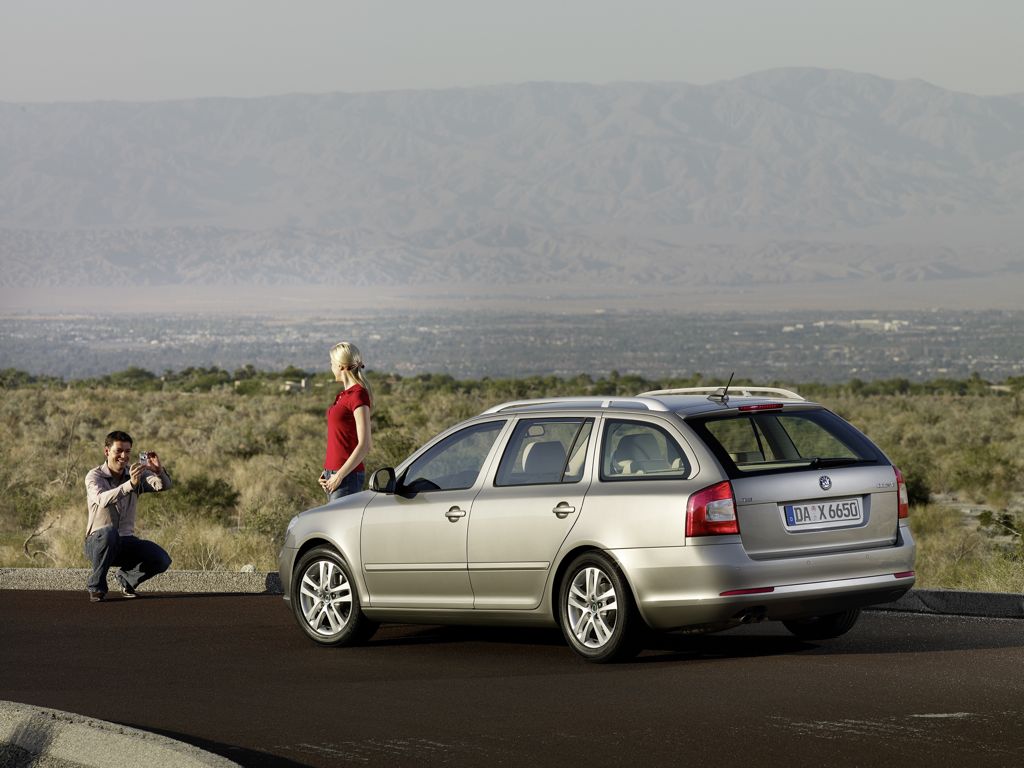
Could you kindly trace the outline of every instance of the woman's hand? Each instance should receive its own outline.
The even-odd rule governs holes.
[[[323,490],[329,495],[335,491],[340,484],[342,476],[339,472],[335,472],[330,478],[325,477],[326,470],[325,473],[320,475],[319,483]]]

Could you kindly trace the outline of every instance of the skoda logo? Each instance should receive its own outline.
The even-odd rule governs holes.
[[[832,485],[832,481],[830,477],[826,475],[824,475],[819,478],[819,485],[823,491],[827,491],[831,489]]]

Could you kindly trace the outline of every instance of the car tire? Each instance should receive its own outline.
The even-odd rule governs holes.
[[[838,637],[848,632],[856,623],[860,614],[860,608],[806,619],[783,621],[784,627],[798,638],[806,640],[823,640]]]
[[[564,637],[571,648],[586,660],[599,663],[616,661],[633,656],[639,651],[639,641],[642,622],[635,608],[631,591],[627,582],[613,561],[601,552],[586,552],[574,559],[565,572],[558,593],[559,621]]]
[[[355,645],[367,641],[376,630],[379,624],[368,619],[362,611],[356,586],[347,563],[333,548],[322,546],[311,550],[302,557],[295,569],[292,584],[291,603],[296,620],[307,636],[319,644],[327,646]]]

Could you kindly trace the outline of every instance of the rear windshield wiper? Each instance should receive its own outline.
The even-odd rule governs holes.
[[[816,457],[810,460],[809,467],[813,469],[822,468],[848,466],[867,463],[876,463],[872,460],[858,458],[856,457]]]

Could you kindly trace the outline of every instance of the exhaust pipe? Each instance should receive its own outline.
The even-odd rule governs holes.
[[[749,624],[758,623],[764,621],[766,617],[766,608],[762,606],[752,608],[744,609],[739,615],[738,617],[741,624]]]

